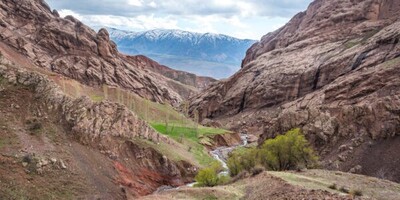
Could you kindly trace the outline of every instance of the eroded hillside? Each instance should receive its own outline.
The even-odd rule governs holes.
[[[179,161],[171,160],[152,147],[142,145],[143,141],[148,140],[155,144],[167,145],[179,151],[180,145],[165,136],[159,134],[125,106],[121,104],[108,101],[94,102],[87,97],[73,98],[63,93],[62,89],[45,75],[16,66],[9,62],[0,64],[0,90],[1,131],[1,178],[2,188],[1,195],[6,198],[87,198],[121,198],[142,196],[154,192],[159,186],[166,185],[179,186],[190,180],[195,171],[191,164],[183,160]],[[6,172],[13,168],[13,174]]]
[[[324,165],[329,168],[366,174],[398,181],[400,172],[396,168],[400,161],[393,157],[397,151],[400,123],[399,113],[400,105],[400,42],[399,2],[392,0],[376,0],[360,1],[342,0],[338,1],[316,0],[308,7],[307,11],[298,14],[282,28],[263,37],[261,41],[248,50],[247,55],[243,62],[242,69],[228,80],[219,82],[192,99],[190,108],[192,112],[199,112],[202,119],[211,119],[229,125],[232,129],[245,132],[259,136],[259,143],[293,128],[300,127],[317,150],[324,161]]]
[[[77,80],[88,85],[93,86],[109,85],[121,87],[132,91],[144,98],[161,103],[168,103],[176,105],[191,94],[196,91],[195,85],[189,86],[161,74],[152,71],[153,66],[149,66],[149,59],[142,57],[129,57],[118,52],[115,43],[110,40],[107,30],[102,29],[97,33],[73,17],[68,15],[65,19],[60,18],[57,11],[51,11],[48,5],[43,0],[25,0],[21,1],[13,0],[5,0],[0,2],[0,37],[4,43],[16,49],[38,66]],[[152,61],[151,65],[159,65]],[[206,79],[204,84],[208,84],[208,79]],[[187,79],[193,79],[188,76]]]

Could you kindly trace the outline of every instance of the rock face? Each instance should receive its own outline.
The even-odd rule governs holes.
[[[295,127],[300,127],[319,152],[327,167],[348,171],[356,165],[360,165],[362,173],[379,176],[367,168],[373,165],[376,170],[388,172],[387,178],[398,181],[400,172],[392,169],[394,165],[398,165],[400,161],[393,162],[388,154],[374,160],[380,165],[372,164],[372,159],[366,159],[373,149],[387,148],[379,144],[385,140],[392,140],[400,136],[400,120],[399,116],[400,102],[400,13],[395,11],[400,9],[400,2],[393,0],[368,0],[364,1],[344,0],[335,1],[315,0],[306,11],[298,14],[287,24],[280,29],[263,37],[260,42],[252,46],[248,51],[240,71],[230,78],[215,84],[191,100],[190,110],[199,112],[202,119],[208,118],[228,124],[232,129],[260,135],[259,143]],[[343,152],[339,152],[340,145],[346,145],[350,147]]]
[[[38,66],[61,74],[77,80],[91,86],[98,86],[104,84],[122,87],[130,90],[147,99],[161,103],[169,103],[174,104],[179,103],[186,94],[193,92],[193,88],[190,88],[178,82],[174,82],[174,86],[170,87],[172,80],[152,71],[152,66],[149,70],[148,59],[139,56],[136,60],[143,60],[143,62],[134,62],[126,56],[121,54],[117,51],[116,44],[110,40],[107,30],[102,29],[97,33],[71,16],[68,16],[63,19],[59,17],[57,11],[51,11],[44,1],[36,0],[25,0],[21,1],[11,0],[5,0],[0,2],[0,37],[3,42],[16,49],[30,59]]]

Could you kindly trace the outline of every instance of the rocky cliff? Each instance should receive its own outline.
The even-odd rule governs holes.
[[[5,0],[0,2],[0,38],[2,42],[16,49],[30,59],[38,66],[58,73],[77,80],[91,86],[98,86],[104,84],[121,87],[132,91],[145,98],[156,102],[176,104],[180,102],[186,94],[193,92],[194,89],[152,71],[147,65],[148,61],[142,57],[136,58],[145,62],[134,62],[125,55],[120,54],[117,50],[115,43],[110,40],[107,30],[102,29],[97,33],[70,15],[61,19],[56,11],[51,11],[48,5],[42,0],[25,0],[21,1],[13,0]]]
[[[259,143],[295,127],[300,127],[320,153],[325,166],[334,169],[357,171],[365,174],[384,177],[393,180],[400,181],[400,171],[395,169],[400,161],[391,159],[400,134],[400,120],[399,116],[400,102],[400,12],[400,2],[393,0],[339,0],[334,2],[326,0],[315,0],[306,11],[298,14],[287,24],[278,30],[266,35],[248,50],[240,71],[228,79],[217,83],[191,100],[190,111],[199,111],[202,120],[206,118],[228,124],[231,128],[259,135]],[[375,152],[381,152],[380,158]]]

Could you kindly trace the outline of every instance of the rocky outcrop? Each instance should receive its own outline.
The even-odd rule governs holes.
[[[102,140],[108,137],[120,137],[129,138],[142,137],[156,142],[171,143],[173,142],[165,136],[161,135],[151,128],[142,120],[127,108],[120,104],[108,101],[97,103],[91,101],[89,97],[85,96],[77,99],[73,99],[63,94],[61,89],[54,83],[39,74],[21,69],[18,70],[2,65],[0,67],[0,76],[5,77],[10,83],[23,85],[34,88],[36,97],[42,100],[49,110],[55,111],[66,124],[67,128],[78,138],[80,142],[90,144],[97,140]]]
[[[5,0],[0,2],[0,37],[1,41],[14,48],[26,56],[38,66],[58,73],[77,80],[91,86],[98,86],[104,84],[121,87],[136,93],[142,97],[160,103],[170,103],[174,105],[178,103],[182,100],[181,94],[185,95],[192,92],[192,88],[176,82],[173,88],[168,86],[172,80],[150,70],[147,65],[147,58],[140,62],[131,62],[126,56],[119,53],[114,42],[110,41],[109,35],[106,29],[102,29],[97,33],[83,24],[78,20],[71,16],[64,17],[65,19],[59,18],[57,12],[51,11],[44,1],[34,0],[25,0],[21,1],[11,0]]]
[[[316,0],[309,6],[307,11],[297,14],[290,22],[280,29],[263,37],[260,42],[255,44],[248,51],[240,71],[230,78],[215,84],[191,100],[190,110],[199,112],[202,119],[209,118],[227,124],[234,130],[260,135],[259,143],[295,127],[300,127],[320,153],[327,167],[348,171],[358,164],[362,166],[362,173],[374,175],[360,164],[372,165],[361,158],[372,152],[366,147],[369,142],[377,145],[383,140],[399,137],[400,131],[399,109],[400,105],[400,59],[400,14],[393,11],[400,9],[400,3],[393,0],[374,0],[360,1],[342,0],[338,1]],[[343,144],[349,145],[354,149],[339,153],[338,149]],[[382,162],[377,168],[388,169],[393,163],[386,165]],[[398,178],[392,180],[400,181]]]
[[[51,116],[53,123],[61,125],[67,134],[67,137],[85,146],[90,147],[107,156],[113,164],[115,170],[119,177],[112,177],[114,184],[120,184],[127,195],[140,196],[150,194],[162,185],[180,186],[187,182],[191,181],[195,173],[195,169],[192,170],[192,165],[184,161],[176,162],[173,161],[154,149],[149,147],[142,147],[134,142],[139,138],[149,140],[156,144],[160,143],[172,145],[177,145],[174,141],[158,133],[154,130],[145,122],[123,105],[107,101],[96,103],[92,102],[88,97],[83,97],[74,99],[64,94],[57,84],[51,81],[44,75],[21,68],[15,67],[8,62],[4,65],[0,64],[0,78],[10,84],[19,85],[28,88],[33,92],[35,101],[40,102],[42,109],[39,113],[47,113],[46,116]],[[67,169],[65,163],[59,163],[60,169]],[[109,164],[104,163],[100,168],[106,168]],[[28,103],[32,107],[32,101]],[[82,153],[78,149],[76,152]]]

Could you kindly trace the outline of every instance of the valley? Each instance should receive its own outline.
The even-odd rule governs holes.
[[[314,0],[306,10],[295,15],[286,25],[262,37],[260,41],[238,39],[220,34],[203,34],[171,29],[157,29],[141,32],[132,32],[109,28],[93,30],[72,15],[62,17],[43,0],[1,0],[0,5],[0,199],[244,199],[381,199],[400,200],[400,159],[396,156],[400,149],[400,13],[400,3],[394,0],[339,1]]]

